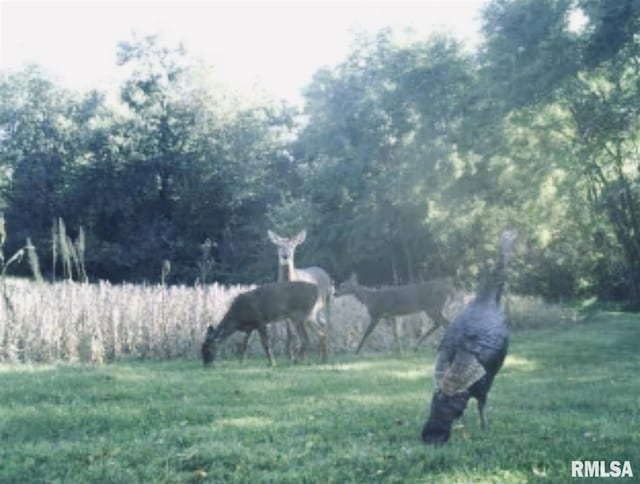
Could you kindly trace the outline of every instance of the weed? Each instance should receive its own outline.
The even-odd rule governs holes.
[[[198,285],[194,287],[157,285],[110,284],[105,282],[90,284],[65,281],[54,283],[39,283],[7,277],[2,283],[3,298],[0,303],[0,356],[5,354],[4,361],[47,362],[62,360],[92,362],[113,361],[123,359],[198,358],[207,325],[219,322],[235,296],[251,286]],[[332,305],[330,347],[334,354],[354,351],[369,321],[366,309],[352,296],[336,298]],[[510,323],[513,328],[540,327],[577,320],[575,311],[563,306],[546,304],[539,299],[512,296],[506,301]],[[403,347],[413,347],[419,337],[432,323],[423,315],[404,316]],[[389,351],[394,347],[395,341],[391,325],[379,324],[364,346],[367,351]],[[270,329],[273,350],[276,355],[285,355],[285,324],[274,324]],[[238,333],[221,348],[221,355],[233,353],[240,347],[242,335]],[[452,319],[465,302],[466,298],[458,298],[445,308],[445,316]],[[248,354],[263,354],[258,337],[252,337]],[[443,331],[439,330],[434,333],[435,342]]]

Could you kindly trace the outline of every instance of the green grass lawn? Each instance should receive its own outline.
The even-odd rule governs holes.
[[[584,324],[514,333],[507,363],[496,380],[487,407],[490,431],[480,430],[474,400],[448,445],[440,448],[425,447],[419,439],[432,389],[432,367],[436,352],[431,348],[396,358],[390,355],[338,356],[331,365],[291,366],[283,360],[277,368],[267,368],[265,357],[257,357],[242,365],[233,359],[220,362],[213,370],[204,370],[199,361],[135,362],[96,366],[0,366],[0,482],[341,482],[570,482],[571,460],[630,460],[636,479],[640,472],[640,319],[636,315],[606,314]]]

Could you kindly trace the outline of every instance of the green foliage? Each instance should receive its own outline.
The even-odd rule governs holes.
[[[640,291],[637,245],[638,209],[636,157],[638,112],[630,107],[639,104],[637,61],[639,52],[637,40],[631,32],[637,32],[640,13],[635,2],[569,2],[565,1],[533,2],[519,1],[509,3],[493,2],[487,11],[489,65],[486,70],[494,82],[508,81],[512,86],[503,108],[512,112],[527,110],[544,114],[536,123],[543,129],[535,131],[533,139],[550,139],[542,130],[550,130],[561,135],[563,147],[539,143],[546,156],[546,165],[560,173],[565,182],[557,185],[559,189],[566,190],[572,185],[573,203],[566,204],[565,218],[575,222],[575,215],[580,213],[580,204],[586,204],[585,216],[579,216],[578,232],[586,237],[580,238],[590,249],[585,261],[592,267],[589,285],[598,286],[597,291],[612,296],[611,286],[620,288],[620,280],[624,278],[628,297],[635,301]],[[541,55],[519,58],[511,75],[506,75],[498,67],[501,61],[523,46],[523,56],[530,45],[520,40],[514,42],[513,36],[528,36],[533,29],[536,45],[548,47],[563,44],[571,48],[558,50],[558,56],[550,59]],[[573,32],[568,27],[568,15],[577,8],[589,22],[581,31]],[[626,274],[616,273],[611,280],[610,268],[620,267],[620,254],[630,269]],[[553,28],[539,29],[534,19],[550,19],[555,23]],[[617,248],[593,242],[610,240],[610,235],[615,235]],[[529,79],[518,79],[531,72],[535,74]],[[512,28],[517,21],[522,23],[522,29]],[[531,90],[545,93],[541,96],[532,95]],[[557,60],[566,65],[564,69],[557,66]],[[534,15],[537,8],[542,14]],[[603,257],[609,260],[602,265]],[[569,59],[563,53],[570,52]]]
[[[471,77],[463,75],[465,60],[454,41],[439,38],[407,48],[397,44],[390,32],[383,32],[374,39],[361,38],[348,59],[333,70],[320,72],[307,91],[309,123],[297,141],[297,151],[308,167],[309,187],[314,202],[319,206],[325,244],[336,248],[334,268],[342,278],[355,269],[364,273],[364,280],[379,282],[397,279],[416,279],[422,276],[422,267],[432,250],[433,229],[429,220],[434,204],[438,203],[454,168],[452,159],[456,151],[453,140],[460,114],[456,105]],[[440,276],[444,270],[430,270],[428,277]],[[446,88],[440,83],[444,79],[451,81]],[[438,260],[430,265],[438,268]]]
[[[590,66],[596,65],[609,59],[616,57],[620,52],[638,43],[634,37],[640,29],[640,5],[635,0],[623,0],[616,2],[609,2],[605,0],[579,0],[578,5],[588,17],[590,22],[592,31],[585,46],[585,63]]]
[[[126,74],[116,106],[98,92],[78,94],[60,88],[35,66],[0,79],[0,200],[11,235],[4,252],[13,253],[28,236],[39,249],[52,245],[51,221],[62,217],[72,229],[68,237],[77,241],[82,226],[86,267],[75,267],[79,274],[116,281],[158,281],[163,260],[172,261],[166,283],[192,283],[205,277],[224,282],[259,282],[274,279],[273,250],[265,236],[267,228],[292,233],[306,228],[310,236],[301,250],[300,264],[322,266],[338,281],[356,271],[367,285],[444,277],[452,278],[461,286],[472,287],[499,234],[506,226],[518,228],[522,246],[512,281],[518,291],[557,300],[594,295],[631,302],[640,300],[640,205],[637,163],[639,104],[638,74],[640,9],[633,0],[493,0],[483,12],[483,43],[474,53],[446,34],[412,42],[388,29],[371,36],[359,35],[343,63],[319,70],[306,89],[304,110],[271,101],[241,99],[215,82],[210,70],[192,61],[182,46],[169,47],[158,36],[135,38],[119,43],[117,63]],[[44,276],[55,280],[58,244],[42,251]],[[209,238],[212,247],[204,276],[201,244]],[[571,24],[576,15],[585,19],[582,27]]]
[[[31,236],[38,247],[51,245],[50,220],[62,217],[73,227],[85,227],[86,267],[78,267],[93,277],[121,280],[158,280],[158,268],[164,259],[173,261],[172,279],[193,283],[198,276],[198,245],[208,237],[215,241],[213,257],[219,262],[214,270],[217,280],[248,278],[241,271],[253,263],[261,248],[254,219],[265,211],[263,207],[275,199],[282,183],[272,183],[279,171],[289,172],[282,163],[285,143],[291,121],[289,108],[244,103],[228,94],[217,94],[204,69],[190,62],[183,49],[168,49],[155,36],[120,43],[117,62],[130,74],[122,87],[122,106],[107,105],[103,97],[93,92],[84,98],[57,88],[39,69],[31,69],[3,78],[0,120],[4,132],[10,135],[2,147],[2,198],[8,201],[7,224],[13,228],[9,251],[25,236]],[[53,245],[52,260],[56,258],[59,245]],[[69,236],[76,241],[80,233],[74,230]],[[55,278],[55,265],[46,263],[52,270],[50,277]]]
[[[262,356],[243,366],[235,361],[223,361],[212,371],[204,371],[199,362],[132,362],[96,367],[73,365],[2,365],[0,432],[5,445],[0,448],[2,481],[165,482],[507,482],[564,482],[570,480],[571,460],[630,460],[633,466],[640,460],[637,431],[639,384],[634,372],[640,362],[634,343],[638,322],[633,316],[607,314],[583,325],[515,333],[505,366],[496,379],[487,407],[490,428],[486,433],[480,429],[473,402],[447,445],[441,448],[424,447],[418,435],[426,417],[432,386],[433,350],[399,359],[386,356],[346,357],[333,365],[265,367]]]
[[[10,250],[15,249],[15,245],[30,235],[38,246],[51,220],[63,211],[65,198],[76,169],[76,158],[79,154],[81,113],[79,108],[84,105],[84,99],[74,100],[70,93],[57,87],[38,68],[30,67],[21,72],[9,75],[0,80],[0,121],[5,138],[0,145],[0,171],[5,175],[0,186],[0,196],[10,203],[6,215],[8,227],[14,227],[11,231],[12,237],[7,243]]]
[[[568,30],[568,19],[574,2],[570,0],[521,0],[509,1],[497,0],[489,3],[484,12],[484,30],[486,44],[483,61],[485,62],[484,74],[489,76],[495,94],[501,93],[495,100],[507,110],[514,106],[520,106],[549,99],[565,77],[575,74],[580,64],[577,41]]]

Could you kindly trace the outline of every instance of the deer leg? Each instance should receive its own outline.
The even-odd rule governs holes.
[[[377,325],[379,322],[380,318],[372,318],[369,325],[366,330],[363,336],[361,341],[358,346],[356,350],[357,355],[360,351],[365,341],[370,334]]]
[[[450,322],[440,313],[432,315],[428,313],[428,315],[431,320],[433,324],[432,327],[419,337],[418,341],[417,341],[414,349],[417,351],[422,342],[428,338],[434,331],[441,327],[446,327]]]
[[[435,322],[426,332],[421,335],[415,345],[415,346],[414,350],[417,351],[424,340],[425,340],[436,330],[441,326]]]
[[[318,322],[318,312],[314,316],[313,314],[306,320],[309,324],[318,337],[319,342],[319,346],[321,357],[321,361],[324,363],[328,362],[328,332],[329,328],[326,321],[322,323]],[[304,328],[304,321],[303,323],[302,323]]]
[[[324,363],[328,362],[328,357],[327,328],[324,329],[311,321],[308,322],[312,328],[317,335],[318,336],[319,346],[321,357],[321,361]],[[308,339],[307,342],[308,345]]]
[[[306,354],[309,343],[309,339],[307,331],[305,326],[304,321],[299,321],[295,323],[296,325],[296,329],[300,338],[300,345],[297,352],[297,356],[296,360],[304,362],[306,359]]]
[[[325,326],[322,332],[320,340],[322,357],[322,362],[326,363],[329,359],[329,336],[331,332],[331,324],[330,311],[331,297],[330,295],[326,298],[324,307],[325,317]]]
[[[271,366],[277,366],[271,350],[270,343],[265,325],[259,325],[257,329],[259,333],[262,345],[266,353]]]
[[[293,335],[291,327],[291,322],[288,320],[285,321],[286,327],[286,338],[285,342],[286,352],[288,354],[290,361],[294,361],[295,357],[293,346]]]
[[[402,346],[401,342],[402,330],[402,322],[397,316],[390,319],[390,321],[392,324],[394,336],[395,349],[398,354],[402,354]]]
[[[438,313],[437,317],[436,315],[436,320],[439,321],[439,325],[446,328],[451,322],[450,320],[442,315],[442,313]]]
[[[318,332],[319,343],[321,356],[321,363],[328,363],[328,349],[327,334],[326,330],[322,330]]]
[[[249,340],[251,336],[252,332],[252,330],[248,331],[247,331],[245,336],[241,345],[241,362],[245,363],[246,357],[246,356]]]
[[[445,327],[451,322],[448,319],[443,316],[441,312],[439,312],[432,318],[436,323],[438,327],[442,326]]]
[[[324,300],[323,308],[324,318],[324,325],[328,327],[330,325],[331,321],[330,322],[331,316],[330,308],[331,302],[331,295],[327,295]]]

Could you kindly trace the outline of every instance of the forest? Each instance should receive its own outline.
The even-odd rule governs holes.
[[[0,203],[6,234],[2,249],[5,260],[25,246],[36,253],[43,278],[120,282],[212,283],[245,284],[275,280],[276,252],[266,233],[270,229],[290,237],[304,228],[308,234],[298,253],[297,264],[322,266],[338,282],[355,272],[362,282],[372,286],[447,277],[462,287],[472,286],[502,229],[517,229],[520,243],[510,282],[513,292],[540,296],[552,301],[592,297],[636,307],[640,302],[640,4],[635,0],[492,0],[483,11],[481,44],[472,51],[451,35],[437,34],[425,40],[410,39],[391,29],[356,37],[344,62],[318,70],[304,92],[304,104],[300,106],[262,96],[242,97],[216,80],[215,69],[196,61],[181,45],[168,45],[159,37],[134,37],[118,43],[116,61],[123,80],[116,94],[98,91],[78,92],[65,89],[38,65],[0,74]],[[61,254],[71,250],[80,263],[67,267]],[[32,274],[27,263],[10,267],[11,274]]]

